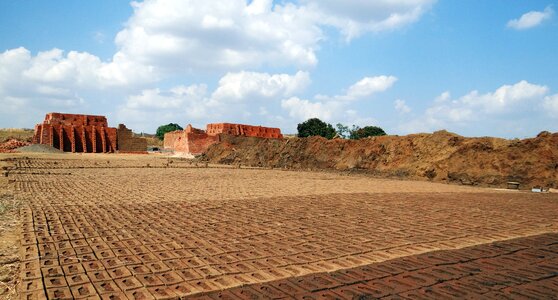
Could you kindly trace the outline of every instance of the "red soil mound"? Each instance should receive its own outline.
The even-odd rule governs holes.
[[[416,134],[404,136],[387,136],[368,138],[360,140],[345,140],[341,139],[329,140],[319,137],[282,139],[266,139],[226,136],[221,137],[221,142],[210,147],[201,159],[214,163],[237,164],[266,167],[309,169],[327,169],[361,171],[378,175],[417,179],[426,179],[435,181],[458,182],[465,184],[499,186],[505,186],[508,181],[519,181],[522,188],[537,186],[558,187],[558,133],[543,132],[536,137],[522,140],[509,140],[489,137],[475,138],[468,138],[444,131],[439,131],[432,134]]]

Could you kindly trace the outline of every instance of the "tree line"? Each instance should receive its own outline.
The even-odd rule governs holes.
[[[321,136],[328,139],[332,139],[336,137],[340,138],[356,140],[371,136],[381,136],[386,135],[385,131],[381,128],[376,126],[367,126],[361,127],[354,125],[351,127],[338,123],[335,128],[330,124],[323,121],[317,118],[311,118],[297,125],[298,137]],[[157,128],[156,135],[162,141],[165,133],[177,130],[184,130],[181,126],[175,123],[170,123],[166,125],[162,125]]]
[[[356,140],[372,136],[382,136],[387,134],[382,128],[375,126],[367,126],[361,127],[354,125],[349,129],[349,126],[338,123],[335,128],[330,124],[323,121],[317,118],[311,118],[302,123],[298,124],[297,129],[298,132],[297,137],[321,136],[330,139],[337,138],[352,139]]]

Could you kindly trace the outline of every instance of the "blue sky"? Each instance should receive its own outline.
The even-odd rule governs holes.
[[[232,122],[279,127],[286,133],[295,133],[297,124],[313,116],[334,124],[378,125],[391,134],[406,134],[444,129],[468,136],[530,137],[543,130],[558,131],[558,24],[556,1],[471,0],[467,1],[401,0],[359,1],[355,0],[243,1],[152,0],[140,2],[110,1],[0,1],[0,127],[32,127],[51,111],[107,115],[111,126],[124,123],[135,131],[154,132],[158,125],[174,122],[184,125],[190,123],[201,128],[211,122]]]

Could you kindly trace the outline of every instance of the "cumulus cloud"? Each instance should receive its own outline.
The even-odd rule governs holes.
[[[249,72],[242,71],[235,73],[228,73],[219,80],[219,86],[212,95],[212,98],[220,102],[241,101],[250,98],[262,99],[261,98],[285,97],[304,90],[311,82],[310,77],[308,72],[299,71],[294,76],[287,74],[277,74],[271,75],[267,73]]]
[[[88,103],[82,95],[92,91],[99,91],[110,89],[114,93],[115,89],[129,89],[142,84],[153,81],[155,76],[151,68],[128,62],[125,58],[115,57],[112,62],[102,62],[98,57],[86,52],[71,51],[66,54],[61,49],[54,49],[40,52],[35,55],[25,48],[21,47],[0,52],[0,104],[3,108],[0,113],[4,119],[13,118],[13,112],[17,112],[20,117],[16,120],[19,125],[24,120],[37,118],[46,111],[72,111]],[[1,113],[8,113],[7,117]],[[20,115],[25,111],[25,116]]]
[[[168,72],[211,70],[239,70],[264,66],[289,65],[305,69],[316,65],[318,61],[316,53],[319,48],[319,43],[326,38],[322,27],[327,26],[337,28],[349,40],[368,32],[374,32],[394,29],[418,20],[422,14],[430,8],[436,0],[408,0],[350,1],[330,0],[326,1],[304,0],[297,2],[287,2],[275,3],[271,0],[217,0],[213,1],[193,0],[147,0],[143,2],[131,2],[135,12],[115,38],[120,55],[131,58],[138,63],[156,66]]]
[[[397,99],[394,103],[394,107],[397,112],[404,114],[409,113],[411,110],[412,109],[408,106],[407,106],[405,101],[400,99]]]
[[[288,112],[289,116],[293,118],[297,121],[302,121],[307,119],[316,117],[328,121],[333,121],[338,122],[347,120],[352,124],[358,124],[355,120],[359,119],[366,120],[363,118],[359,117],[355,110],[347,109],[348,104],[352,101],[356,101],[364,99],[376,93],[384,91],[388,89],[397,81],[396,77],[383,75],[374,77],[365,77],[349,87],[346,93],[342,95],[329,96],[325,95],[316,95],[313,101],[306,99],[302,99],[298,97],[293,97],[281,100],[281,107]]]
[[[558,118],[558,94],[548,96],[544,98],[543,107],[547,114],[554,118]]]
[[[213,69],[238,69],[253,68],[265,65],[292,65],[300,67],[309,67],[317,64],[316,51],[318,42],[323,38],[322,31],[312,20],[306,17],[305,8],[293,4],[273,5],[271,0],[255,0],[248,3],[244,0],[222,0],[214,1],[192,0],[149,0],[140,3],[132,2],[134,13],[123,30],[118,33],[115,40],[122,54],[131,57],[142,63],[154,65],[171,72]]]
[[[47,107],[64,108],[71,108],[83,103],[83,99],[69,88],[70,84],[80,80],[79,75],[76,71],[75,61],[79,59],[77,53],[71,57],[62,61],[61,51],[56,49],[51,51],[39,53],[35,58],[24,48],[17,48],[0,53],[0,105],[4,114],[20,113],[24,111],[28,114],[36,110]],[[89,74],[82,74],[82,79],[86,78]]]
[[[554,12],[551,6],[547,6],[543,11],[531,11],[522,15],[519,19],[513,19],[507,22],[507,27],[512,28],[518,30],[523,30],[532,28],[540,25],[544,21],[549,19],[553,16]]]
[[[122,118],[126,117],[132,126],[145,130],[150,130],[144,126],[144,119],[156,119],[163,123],[182,121],[195,122],[203,119],[219,121],[228,120],[238,122],[256,115],[268,115],[267,108],[269,103],[284,97],[291,97],[294,93],[301,92],[310,82],[309,73],[300,71],[292,75],[288,74],[273,74],[241,71],[236,73],[228,73],[220,79],[217,87],[213,92],[209,92],[205,84],[186,86],[182,85],[174,87],[168,90],[154,89],[146,89],[135,95],[129,96],[126,101],[119,109],[118,115]],[[255,106],[257,102],[261,106]]]
[[[339,108],[342,107],[341,103],[332,101],[328,102],[322,102],[318,101],[314,102],[296,97],[290,97],[292,98],[281,100],[281,107],[288,111],[289,116],[297,120],[305,120],[311,118],[319,118],[326,121],[331,121],[335,114],[339,112]]]
[[[495,119],[501,117],[508,117],[516,113],[536,110],[542,100],[549,90],[547,86],[533,84],[524,80],[512,85],[504,85],[492,92],[482,94],[475,90],[454,100],[449,92],[445,92],[436,98],[431,106],[427,109],[423,115],[416,119],[402,125],[400,129],[406,133],[421,131],[431,131],[441,129],[445,129],[460,128],[470,126],[476,122],[488,119]],[[552,107],[553,99],[547,97],[548,106]]]

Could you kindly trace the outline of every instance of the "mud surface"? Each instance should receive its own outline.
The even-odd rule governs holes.
[[[329,173],[227,168],[211,165],[207,166],[186,160],[146,156],[53,154],[25,155],[3,160],[8,167],[8,186],[16,201],[21,201],[19,246],[21,263],[19,294],[22,298],[53,299],[96,297],[118,299],[163,299],[197,296],[222,298],[217,292],[230,290],[233,299],[248,297],[237,294],[237,287],[244,286],[258,292],[261,298],[290,297],[291,292],[281,282],[290,281],[303,296],[319,296],[316,292],[333,294],[357,292],[375,297],[415,292],[433,287],[432,279],[459,289],[464,283],[475,284],[464,275],[450,270],[455,260],[444,263],[445,258],[468,257],[466,268],[480,268],[468,272],[502,282],[496,271],[484,272],[485,268],[498,270],[499,266],[514,259],[523,262],[522,266],[555,262],[558,227],[558,200],[555,194],[512,192],[415,181],[382,180],[359,176],[345,176]],[[421,266],[411,263],[408,272],[442,268],[441,273],[404,281],[405,289],[400,287],[402,273],[386,273],[375,279],[356,272],[343,282],[343,272],[400,260],[414,262],[414,257],[434,252],[431,259],[420,259]],[[521,274],[545,293],[555,290],[556,269],[547,269],[541,272],[529,267]],[[512,245],[499,252],[486,244],[503,241]],[[321,274],[333,274],[335,281],[328,283]],[[488,263],[478,267],[483,260],[497,258],[493,266]],[[454,282],[444,277],[445,270],[456,276]],[[528,238],[515,249],[515,238]],[[493,292],[508,293],[503,287]],[[379,279],[383,285],[369,281]],[[525,290],[516,283],[514,289]]]
[[[523,189],[529,189],[534,186],[558,187],[558,133],[552,134],[543,132],[535,138],[520,140],[507,140],[495,138],[467,138],[444,131],[440,131],[433,134],[416,134],[404,136],[388,136],[369,138],[361,140],[327,140],[320,137],[280,139],[268,139],[222,136],[221,142],[210,147],[202,159],[214,163],[296,169],[325,169],[367,173],[382,176],[456,183],[460,184],[505,187],[508,181],[520,182]]]

